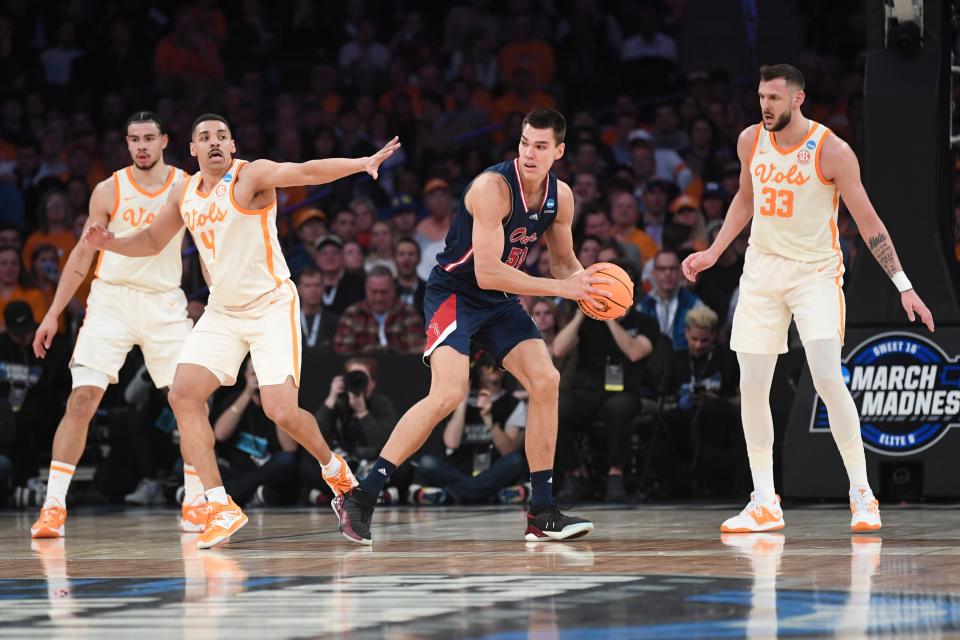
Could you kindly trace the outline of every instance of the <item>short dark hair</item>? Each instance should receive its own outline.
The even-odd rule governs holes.
[[[588,216],[597,215],[602,215],[607,218],[608,221],[612,222],[612,217],[606,204],[599,200],[597,200],[584,204],[581,215],[581,218],[585,220]]]
[[[203,122],[208,121],[216,121],[224,123],[229,131],[232,133],[231,126],[226,118],[218,114],[206,113],[197,117],[194,121],[191,127],[191,138],[192,140],[196,132],[196,128]]]
[[[792,65],[781,63],[783,64],[767,65],[761,66],[759,70],[760,78],[764,81],[770,81],[778,78],[782,78],[789,84],[791,84],[803,90],[805,86],[805,80],[801,71]]]
[[[521,125],[521,129],[527,125],[535,129],[551,129],[554,133],[557,146],[564,142],[566,131],[566,122],[564,116],[556,110],[545,108],[539,108],[531,111],[524,116]]]
[[[130,115],[126,120],[123,132],[124,136],[128,135],[129,127],[131,124],[142,123],[152,123],[156,124],[161,135],[167,135],[167,130],[165,125],[158,115],[150,111],[139,111]]]
[[[370,377],[375,383],[378,379],[379,367],[378,363],[374,358],[363,356],[355,356],[348,359],[344,364],[344,369],[355,364],[365,367],[369,372]]]
[[[314,266],[310,265],[304,265],[299,271],[296,276],[296,281],[298,285],[304,278],[311,277],[315,277],[322,276],[322,272]]]
[[[419,243],[412,237],[408,235],[399,237],[394,244],[394,250],[404,243],[411,244],[416,247],[418,257],[422,257],[422,251]]]
[[[375,277],[386,277],[392,280],[394,279],[394,275],[392,271],[386,266],[382,264],[377,264],[379,265],[374,266],[367,272],[366,277],[368,279]]]

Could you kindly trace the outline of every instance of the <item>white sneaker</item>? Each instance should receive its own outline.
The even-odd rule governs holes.
[[[773,500],[763,502],[757,492],[752,492],[750,502],[738,515],[728,519],[721,524],[721,533],[744,533],[774,531],[783,529],[785,525],[779,497],[775,495]]]
[[[854,532],[869,532],[879,530],[882,525],[878,506],[879,504],[869,488],[851,489],[850,496],[850,505],[852,516],[850,528]]]

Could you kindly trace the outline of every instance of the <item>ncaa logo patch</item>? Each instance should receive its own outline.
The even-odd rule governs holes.
[[[232,174],[228,172],[228,173],[224,174],[222,181],[227,184],[231,182],[233,178]]]
[[[902,332],[891,332],[877,335],[853,348],[842,362],[842,375],[858,409],[864,446],[871,451],[890,456],[903,456],[918,453],[936,444],[951,428],[960,426],[960,365],[956,358],[950,359],[940,346],[918,335]],[[829,423],[825,404],[816,396],[810,428],[811,433],[829,433]]]
[[[547,200],[545,204],[546,208],[551,209],[556,206],[554,205],[556,204],[554,199],[551,198]]]
[[[806,149],[802,149],[798,151],[796,158],[798,162],[802,164],[806,164],[810,162],[811,156],[810,152]]]
[[[806,142],[806,148],[810,150],[814,150],[816,148],[816,144],[817,143],[812,140],[810,140]]]

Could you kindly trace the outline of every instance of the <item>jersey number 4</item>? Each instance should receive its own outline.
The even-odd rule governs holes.
[[[792,217],[793,213],[794,194],[792,190],[779,190],[769,187],[764,187],[761,192],[762,204],[758,212],[764,216],[775,216],[786,218]]]

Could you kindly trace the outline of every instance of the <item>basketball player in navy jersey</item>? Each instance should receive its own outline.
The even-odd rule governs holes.
[[[430,394],[411,408],[399,421],[376,463],[359,486],[333,502],[344,536],[358,543],[372,544],[370,524],[377,497],[392,472],[420,448],[435,426],[458,406],[468,390],[471,339],[480,345],[530,393],[525,449],[531,475],[532,499],[524,538],[529,541],[566,540],[583,536],[593,530],[593,522],[562,514],[552,500],[552,476],[557,430],[559,376],[536,324],[523,309],[517,295],[561,297],[595,304],[590,295],[608,295],[595,285],[612,283],[611,279],[593,274],[598,267],[584,269],[575,256],[571,229],[574,201],[570,187],[549,170],[564,153],[565,119],[559,112],[538,108],[523,119],[518,159],[488,167],[467,186],[447,234],[445,247],[427,282],[424,305],[427,339],[424,360],[433,370]],[[530,246],[541,239],[548,243],[552,278],[531,277],[521,270]]]

